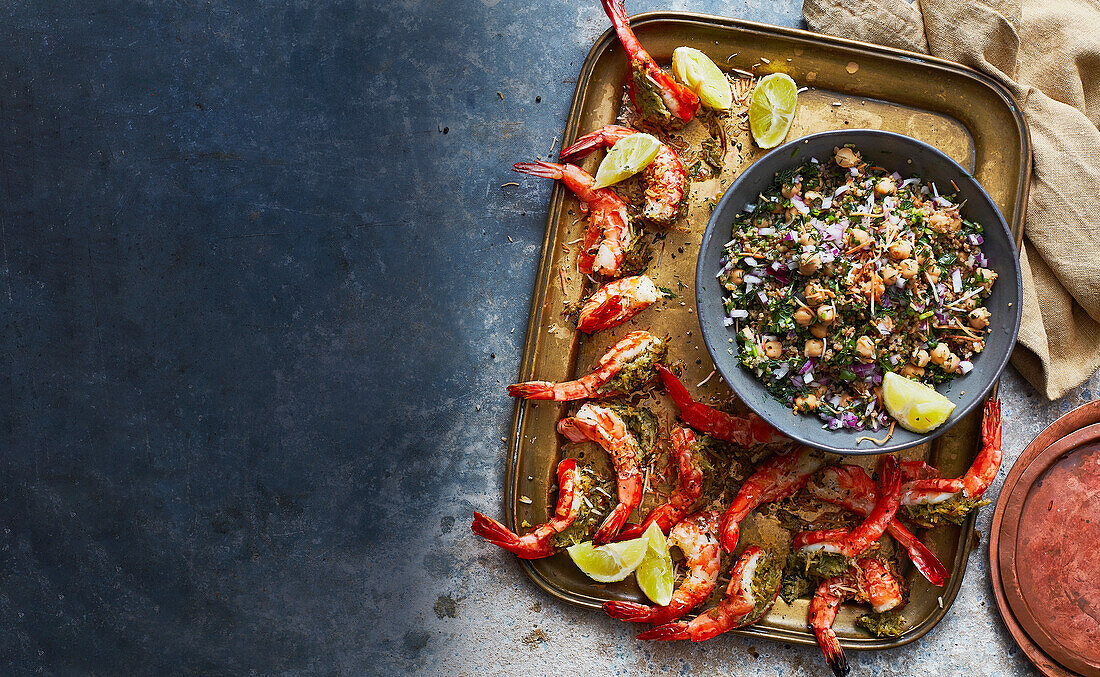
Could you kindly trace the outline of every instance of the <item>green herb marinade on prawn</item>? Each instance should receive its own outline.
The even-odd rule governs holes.
[[[844,146],[823,162],[814,157],[798,168],[777,174],[773,184],[735,218],[717,277],[725,289],[726,326],[733,328],[740,362],[756,374],[769,392],[799,412],[818,413],[827,428],[877,429],[890,421],[882,402],[882,374],[890,371],[932,386],[969,372],[977,355],[984,349],[991,313],[982,305],[997,277],[981,250],[982,226],[959,215],[961,206],[944,187],[866,164],[855,150]]]

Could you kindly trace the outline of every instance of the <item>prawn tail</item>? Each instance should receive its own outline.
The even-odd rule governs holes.
[[[653,608],[649,606],[633,602],[613,600],[604,603],[603,609],[608,616],[617,619],[630,622],[649,622],[653,615]]]
[[[612,295],[589,312],[583,311],[578,323],[578,329],[589,334],[614,326],[612,323],[618,316],[623,308],[622,295]]]
[[[618,541],[631,540],[639,537],[643,534],[647,524],[626,524],[619,532],[613,540]]]
[[[564,168],[561,164],[538,161],[536,162],[529,162],[517,163],[513,165],[513,170],[517,172],[545,178],[560,179],[564,176]]]
[[[640,640],[659,640],[663,641],[676,640],[687,640],[691,638],[688,628],[688,623],[682,622],[675,622],[659,626],[638,634],[636,638]]]
[[[982,438],[984,446],[988,447],[992,446],[999,449],[1001,446],[1001,435],[1002,429],[1001,406],[999,399],[991,398],[985,404],[982,426]]]
[[[608,516],[594,534],[592,540],[595,545],[603,545],[613,540],[620,530],[627,519],[632,508],[619,504]]]
[[[833,672],[838,677],[847,677],[850,671],[850,667],[836,635],[829,627],[824,629],[815,629],[817,640],[827,663]]]
[[[541,537],[531,538],[533,532],[526,537],[521,538],[502,524],[480,513],[475,512],[472,527],[474,533],[491,543],[516,555],[522,559],[539,559],[553,555],[557,550],[549,541],[550,533],[544,533]]]
[[[723,548],[726,552],[735,552],[739,538],[739,522],[727,514],[723,519],[720,529],[720,541]]]
[[[562,162],[569,161],[587,156],[599,148],[605,145],[605,141],[601,130],[597,130],[578,138],[573,144],[561,151],[559,158]]]
[[[509,395],[526,399],[541,400],[547,400],[554,399],[554,383],[543,381],[531,381],[509,385],[507,389]]]
[[[501,523],[478,512],[475,512],[471,528],[474,533],[489,542],[502,548],[510,550],[519,546],[519,537]]]
[[[630,26],[629,19],[623,0],[601,0],[603,8],[616,30],[622,41],[624,30],[633,39],[633,34]]]
[[[905,548],[915,568],[933,585],[938,587],[943,585],[950,576],[947,569],[934,553],[910,532],[905,531],[903,538],[898,538],[899,534],[892,531],[891,535]]]
[[[691,407],[695,403],[687,390],[676,376],[666,367],[662,364],[657,364],[656,368],[666,391],[676,404],[682,411]]]

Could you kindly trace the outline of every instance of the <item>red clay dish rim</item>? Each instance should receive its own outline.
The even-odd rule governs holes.
[[[1100,438],[1100,422],[1080,429],[1062,438],[1042,451],[1026,465],[1012,491],[1005,501],[1006,505],[998,554],[1002,573],[1001,582],[1014,615],[1028,634],[1046,653],[1064,666],[1089,677],[1100,677],[1100,656],[1087,656],[1076,652],[1061,642],[1059,636],[1051,632],[1050,628],[1039,622],[1020,582],[1017,567],[1017,547],[1018,529],[1025,502],[1034,484],[1053,463],[1078,450],[1087,447],[1093,447]]]
[[[1030,638],[1009,607],[1003,587],[998,553],[1007,499],[1011,494],[1027,466],[1048,447],[1063,437],[1089,425],[1100,422],[1100,399],[1085,404],[1063,415],[1039,434],[1021,454],[1011,469],[1002,487],[1001,494],[1006,500],[998,500],[995,510],[990,533],[989,560],[992,586],[996,603],[1008,631],[1030,661],[1047,677],[1073,677],[1078,674],[1066,669],[1043,651],[1041,647]]]

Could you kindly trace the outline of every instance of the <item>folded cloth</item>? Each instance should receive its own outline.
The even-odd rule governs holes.
[[[1034,166],[1021,255],[1024,294],[1020,335],[1012,363],[1046,398],[1057,399],[1092,375],[1100,365],[1100,130],[1100,4],[1094,0],[1013,0],[1002,2],[975,0],[921,0],[913,5],[905,0],[804,0],[803,12],[811,30],[933,55],[975,68],[997,79],[1012,92],[1029,124],[1034,154]]]

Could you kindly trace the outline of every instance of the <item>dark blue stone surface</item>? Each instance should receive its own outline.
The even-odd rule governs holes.
[[[97,3],[18,1],[0,12],[0,335],[0,672],[79,674],[379,673],[444,671],[492,648],[523,659],[516,614],[485,590],[494,585],[513,606],[541,598],[558,618],[591,618],[593,635],[609,634],[592,614],[580,615],[536,593],[504,555],[479,543],[468,531],[472,509],[499,511],[505,436],[513,404],[502,388],[517,372],[550,184],[514,178],[510,164],[556,152],[579,65],[607,22],[596,0],[489,0],[374,2],[147,2],[107,0]],[[798,2],[629,2],[629,10],[687,9],[797,26]],[[482,622],[494,612],[493,627],[512,638],[502,650],[493,632],[464,642],[444,624]],[[482,606],[472,619],[468,599],[481,594]]]

